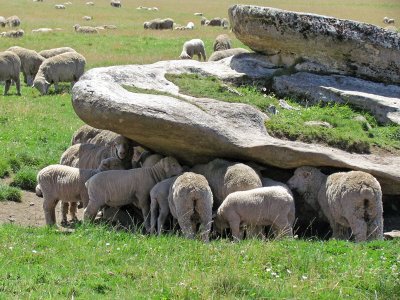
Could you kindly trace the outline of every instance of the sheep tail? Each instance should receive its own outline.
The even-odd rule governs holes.
[[[35,192],[37,196],[43,198],[43,194],[41,189],[40,184],[38,184],[35,189]]]

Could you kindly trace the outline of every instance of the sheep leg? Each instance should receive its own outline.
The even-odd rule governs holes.
[[[374,240],[378,239],[379,240],[383,239],[383,219],[380,217],[373,220],[373,221],[367,224],[367,239],[370,240]]]
[[[71,217],[71,221],[73,222],[77,222],[78,220],[77,215],[76,217],[77,211],[77,202],[71,202],[69,208],[70,215]]]
[[[21,95],[20,86],[20,81],[19,76],[17,79],[16,77],[15,84],[16,82],[17,95],[21,96],[19,95]]]
[[[6,80],[5,83],[4,96],[8,94],[9,89],[11,85],[11,80]]]
[[[151,200],[150,211],[151,218],[150,223],[150,232],[152,235],[155,231],[155,229],[157,221],[157,215],[159,208],[159,206],[157,200],[152,198]],[[158,234],[160,234],[160,226],[158,223]]]
[[[168,216],[169,212],[169,209],[167,204],[166,207],[161,206],[160,208],[158,220],[158,235],[160,235],[162,233],[164,225]]]
[[[97,214],[97,213],[100,209],[102,207],[105,205],[105,201],[103,200],[97,199],[94,201],[89,200],[89,202],[87,206],[84,211],[84,221],[88,221],[90,222],[94,220]]]
[[[25,85],[26,84],[28,84],[28,76],[24,71],[23,73],[23,77]]]
[[[264,226],[260,225],[251,225],[247,227],[246,233],[247,233],[246,237],[249,238],[259,238],[263,239],[265,238],[264,233]]]
[[[211,231],[212,225],[212,205],[206,205],[201,201],[196,201],[196,204],[195,209],[199,216],[201,221],[201,238],[204,242],[208,242],[209,240],[209,235]],[[211,203],[211,199],[206,202]]]
[[[69,202],[61,202],[61,218],[62,216],[61,225],[63,226],[67,226],[68,224],[67,215],[69,206]]]
[[[45,216],[46,225],[55,225],[56,223],[56,221],[55,208],[58,202],[58,199],[46,198],[44,196],[43,207],[43,208]]]
[[[203,58],[204,61],[206,61],[206,55],[204,50],[202,48],[201,54]],[[199,60],[200,60],[200,59],[199,58]]]
[[[355,241],[358,242],[366,241],[367,239],[367,225],[365,221],[364,220],[356,219],[351,219],[349,223],[353,234],[355,237]]]
[[[144,226],[147,234],[148,233],[150,232],[150,207],[146,200],[145,203],[142,207],[141,209],[144,221]],[[141,203],[140,201],[139,203]]]
[[[188,212],[181,214],[178,211],[177,213],[179,217],[178,218],[178,222],[185,237],[189,239],[194,239],[195,235],[195,233],[193,229],[193,225],[191,221],[191,216],[188,210]]]
[[[200,61],[201,61],[201,57],[202,58],[200,53],[197,53],[198,59]]]

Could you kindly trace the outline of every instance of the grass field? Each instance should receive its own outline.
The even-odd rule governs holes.
[[[235,298],[308,299],[400,299],[400,261],[398,241],[381,241],[359,244],[347,242],[311,240],[271,241],[267,242],[252,240],[236,243],[220,240],[205,244],[173,236],[158,238],[111,230],[104,227],[80,227],[71,235],[47,228],[26,228],[0,225],[0,299],[97,299],[168,298],[207,299]],[[55,10],[53,5],[63,1],[45,0],[42,4],[27,0],[14,0],[1,3],[0,16],[19,15],[26,34],[22,39],[0,39],[0,52],[15,45],[37,50],[70,45],[87,58],[87,69],[101,66],[150,63],[166,59],[176,59],[180,53],[183,42],[191,38],[204,39],[209,56],[215,35],[229,33],[235,47],[244,46],[230,32],[217,28],[199,27],[200,19],[193,16],[193,12],[202,12],[208,17],[227,17],[227,6],[237,3],[229,0],[208,0],[199,2],[183,0],[162,1],[148,0],[144,1],[124,0],[122,9],[111,8],[108,0],[98,0],[93,7],[85,6],[86,0],[75,1],[65,10]],[[39,91],[23,86],[21,97],[15,96],[15,87],[11,87],[12,96],[0,96],[0,178],[11,177],[10,185],[0,182],[0,200],[18,201],[21,196],[20,189],[32,190],[36,183],[35,178],[37,171],[46,165],[57,163],[61,154],[68,146],[73,132],[84,123],[73,112],[70,100],[69,85],[62,85],[62,93],[39,96]],[[400,131],[398,126],[380,126],[367,113],[355,111],[347,106],[311,107],[298,113],[285,113],[271,119],[266,125],[275,135],[312,142],[316,141],[351,150],[353,146],[370,151],[377,147],[382,151],[399,153]],[[295,0],[247,1],[240,2],[322,14],[381,25],[384,15],[400,21],[400,1]],[[182,77],[172,78],[185,93],[224,100],[246,102],[261,109],[278,100],[273,96],[264,96],[256,87],[237,87],[246,97],[239,99],[224,91],[215,79]],[[193,20],[198,27],[193,31],[145,31],[142,22],[158,17],[170,17],[182,25]],[[321,130],[304,134],[301,122],[316,117],[332,122],[335,118],[341,133]],[[119,26],[116,31],[101,32],[98,36],[84,36],[75,34],[72,27],[76,23],[91,25],[113,24]],[[372,126],[372,131],[366,131],[363,124],[344,125],[353,115],[362,113]],[[60,27],[62,31],[48,34],[34,35],[31,30],[40,27]],[[158,7],[160,12],[140,11],[135,9],[141,5]],[[82,21],[84,15],[94,16],[93,21]],[[297,106],[296,98],[288,102]]]

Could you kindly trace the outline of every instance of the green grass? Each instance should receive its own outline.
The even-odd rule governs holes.
[[[216,78],[190,74],[178,75],[167,74],[166,78],[180,87],[180,93],[198,97],[207,97],[233,103],[244,103],[252,105],[263,111],[270,105],[274,105],[279,110],[279,114],[273,115],[266,123],[267,130],[271,135],[281,138],[303,141],[309,143],[321,143],[351,152],[362,153],[370,153],[376,147],[389,151],[398,152],[400,148],[400,126],[396,125],[380,126],[374,117],[365,112],[361,112],[347,105],[333,104],[324,104],[307,107],[301,105],[293,100],[286,99],[290,105],[301,108],[299,111],[281,109],[276,98],[272,95],[263,94],[259,88],[250,86],[234,87],[242,96],[237,95],[227,90],[222,82]],[[316,127],[303,125],[307,121],[321,121],[328,122],[333,128]],[[368,130],[365,122],[354,121],[354,118],[360,114],[364,116],[373,129]]]
[[[0,201],[9,201],[20,202],[22,197],[20,189],[13,187],[11,187],[0,182]],[[1,292],[0,294],[1,296]]]
[[[0,293],[2,299],[19,298],[56,298],[94,299],[100,297],[107,299],[157,298],[220,299],[278,298],[283,299],[372,299],[398,299],[400,295],[400,256],[398,252],[399,241],[380,241],[358,244],[340,241],[312,241],[290,240],[263,242],[254,239],[235,244],[225,240],[205,244],[174,236],[152,237],[110,230],[102,227],[80,227],[75,233],[67,234],[46,228],[22,228],[10,225],[0,227]]]
[[[13,178],[13,180],[10,185],[15,187],[19,187],[21,189],[25,190],[34,191],[37,183],[36,182],[36,177],[37,171],[35,168],[24,166],[18,170]]]

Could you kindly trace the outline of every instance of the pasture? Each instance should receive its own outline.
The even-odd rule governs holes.
[[[356,245],[349,242],[310,240],[304,239],[289,241],[264,241],[250,240],[239,243],[231,243],[227,240],[216,240],[207,245],[175,236],[158,238],[117,231],[108,227],[82,226],[72,233],[46,228],[24,228],[0,224],[0,299],[43,298],[55,299],[130,298],[193,298],[197,299],[222,298],[369,299],[400,299],[400,261],[398,241],[379,241]],[[230,31],[215,27],[200,27],[200,17],[193,16],[193,12],[203,12],[207,18],[227,17],[227,7],[238,2],[227,0],[186,1],[122,0],[122,8],[112,8],[107,0],[96,0],[94,6],[85,5],[86,0],[72,0],[65,10],[55,10],[54,5],[63,1],[45,0],[39,3],[28,0],[14,0],[1,3],[0,16],[19,15],[26,36],[19,39],[0,38],[0,52],[17,45],[38,51],[55,47],[70,46],[85,56],[87,61],[86,69],[120,64],[146,64],[162,60],[177,59],[186,40],[200,37],[205,43],[208,57],[212,52],[212,44],[217,34],[226,33],[231,37],[234,47],[245,47]],[[83,124],[71,107],[69,85],[63,84],[61,93],[40,96],[38,91],[23,84],[21,97],[15,95],[15,86],[11,87],[11,96],[0,96],[0,200],[21,201],[21,190],[34,190],[37,171],[47,165],[57,163],[64,150],[68,147],[72,133]],[[278,136],[328,144],[352,151],[357,150],[385,154],[398,154],[400,147],[400,126],[381,126],[369,115],[362,111],[373,128],[372,135],[366,133],[362,126],[353,126],[346,123],[357,112],[349,106],[312,108],[304,115],[289,113],[266,124]],[[240,4],[251,4],[321,14],[383,26],[382,19],[386,15],[400,23],[400,4],[399,0],[367,1],[325,0],[243,0]],[[212,97],[222,100],[241,101],[221,91],[215,79],[184,77],[171,78],[188,94]],[[336,119],[342,132],[299,132],[299,122],[317,116]],[[155,31],[143,29],[143,22],[156,18],[173,18],[176,23],[183,25],[192,20],[196,27],[194,31]],[[266,97],[255,87],[238,87],[250,104],[263,109],[266,105],[278,101],[273,95]],[[79,35],[72,30],[75,24],[95,26],[110,24],[118,26],[116,30],[105,30],[96,35]],[[30,31],[41,27],[60,28],[64,30],[50,33],[35,34]],[[141,5],[159,7],[159,11],[136,10]],[[86,22],[81,18],[87,14],[94,19]],[[292,105],[298,105],[295,99],[288,99]],[[37,198],[36,206],[40,209],[41,199]]]

